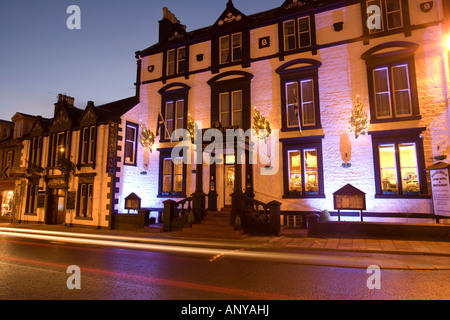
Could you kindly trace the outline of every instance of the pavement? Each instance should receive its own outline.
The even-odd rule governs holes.
[[[235,250],[230,249],[229,256],[238,255],[233,252],[258,248],[263,250],[275,252],[281,252],[291,255],[283,257],[290,261],[300,263],[340,267],[354,267],[369,266],[370,261],[381,261],[380,265],[384,268],[393,269],[436,270],[450,270],[450,242],[388,239],[338,238],[313,238],[307,237],[307,230],[283,228],[279,237],[247,236],[239,240],[184,238],[179,233],[175,236],[171,233],[152,232],[147,230],[128,231],[124,230],[111,230],[76,227],[55,226],[31,224],[18,224],[0,223],[0,228],[13,228],[48,231],[102,235],[106,237],[110,236],[119,237],[129,237],[128,241],[134,240],[138,242],[143,238],[173,241],[178,240],[189,240],[192,245],[196,242],[205,241],[211,245],[217,244],[217,246],[226,244],[243,249]],[[334,255],[336,259],[313,259],[311,254]],[[295,254],[299,255],[303,254],[305,259],[296,258]],[[345,256],[353,256],[351,260],[342,258]],[[312,260],[307,262],[306,255]]]

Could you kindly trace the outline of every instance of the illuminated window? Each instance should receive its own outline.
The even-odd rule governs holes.
[[[61,132],[54,134],[52,134],[51,139],[51,155],[49,159],[49,163],[51,167],[57,166],[58,158],[60,156],[68,159],[70,155],[70,141],[71,131],[66,132]]]
[[[127,165],[136,165],[137,144],[138,126],[137,124],[129,123],[127,122],[126,126],[125,137],[124,163]]]
[[[400,144],[396,145],[383,145],[379,146],[381,177],[381,189],[383,194],[414,194],[418,195],[420,192],[420,187],[418,181],[418,175],[416,149],[415,144]]]
[[[285,187],[284,198],[307,197],[323,197],[323,175],[322,162],[321,143],[318,142],[299,144],[294,140],[291,145],[290,141],[283,142],[283,150],[285,166],[288,170],[284,173]],[[314,140],[320,141],[318,138]]]
[[[173,162],[171,158],[164,158],[163,163],[163,175],[162,192],[170,194],[181,194],[183,190],[183,166],[182,159],[178,158],[173,160]]]
[[[307,150],[289,151],[289,192],[298,192],[301,194],[311,194],[316,195],[319,193],[318,178],[317,153],[316,149],[311,150]]]
[[[393,197],[417,197],[427,195],[427,182],[425,170],[425,162],[423,150],[423,142],[419,134],[420,129],[406,129],[400,130],[374,132],[370,133],[373,137],[376,190],[378,196]]]

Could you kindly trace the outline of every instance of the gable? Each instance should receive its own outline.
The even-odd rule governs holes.
[[[226,10],[223,12],[214,25],[214,28],[225,28],[230,27],[234,28],[239,26],[247,20],[247,16],[237,9],[234,6],[231,0],[227,3],[227,5]]]
[[[57,111],[53,121],[50,127],[50,132],[55,133],[53,132],[58,132],[67,131],[71,129],[72,125],[72,121],[71,121],[66,109],[64,107],[60,107],[58,111]]]

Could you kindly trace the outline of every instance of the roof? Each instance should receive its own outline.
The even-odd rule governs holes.
[[[438,162],[431,166],[425,169],[428,170],[436,170],[448,168],[450,167],[450,164],[443,162],[439,161],[441,162]]]
[[[364,192],[358,189],[350,184],[347,184],[347,185],[337,191],[333,193],[334,195],[359,194],[365,194]]]
[[[99,117],[103,120],[111,120],[118,119],[138,104],[139,102],[136,96],[131,97],[127,98],[109,103],[99,106],[95,107],[96,112]]]
[[[280,11],[285,8],[286,1],[279,7],[261,12],[245,16],[245,19],[248,25],[252,28],[258,28],[268,23],[272,23],[284,17],[280,16]],[[306,4],[310,11],[312,6],[316,10],[326,10],[328,7],[333,6],[345,5],[359,1],[353,0],[343,0],[339,1],[333,0],[303,0],[310,3]],[[217,22],[213,25],[187,32],[187,40],[181,41],[184,43],[211,37],[211,35],[216,26]],[[157,43],[141,51],[136,52],[136,58],[139,54],[142,57],[147,56],[160,50],[166,48],[167,43]],[[231,1],[228,2],[227,8],[219,17],[231,8],[235,9]],[[294,9],[294,12],[298,14],[298,9]]]

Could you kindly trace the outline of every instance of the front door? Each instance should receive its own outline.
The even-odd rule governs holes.
[[[225,206],[231,206],[232,202],[232,198],[231,195],[234,191],[235,175],[235,169],[234,165],[226,165],[225,168],[225,189],[224,187],[225,193],[224,197],[225,199]]]
[[[63,224],[65,220],[65,191],[62,189],[51,189],[51,192],[49,196],[48,201],[46,220],[46,224],[50,225],[54,225]]]

